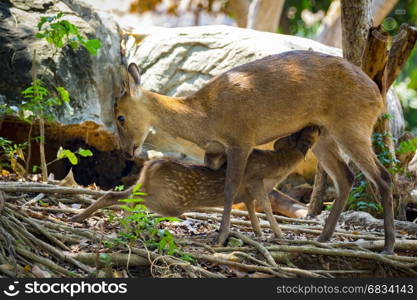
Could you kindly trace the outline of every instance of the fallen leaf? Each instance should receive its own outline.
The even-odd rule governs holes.
[[[214,257],[230,261],[238,262],[242,261],[242,259],[234,254],[232,253],[216,253],[212,255],[214,256]]]

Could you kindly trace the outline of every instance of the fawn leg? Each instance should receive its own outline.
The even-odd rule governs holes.
[[[254,182],[249,182],[248,184],[248,188],[250,192],[252,197],[260,201],[262,207],[266,215],[268,221],[274,234],[277,238],[282,238],[283,235],[281,230],[273,214],[270,201],[268,195],[265,190],[263,184],[262,180],[257,180]]]
[[[98,199],[92,204],[85,209],[80,213],[70,218],[70,221],[76,222],[80,222],[84,220],[92,214],[97,210],[101,208],[108,207],[113,205],[120,204],[117,200],[128,197],[131,193],[132,188],[130,188],[125,191],[119,192],[109,192]]]
[[[261,236],[262,234],[260,225],[258,217],[256,215],[254,199],[249,200],[244,202],[248,212],[252,227],[254,232],[256,236]]]

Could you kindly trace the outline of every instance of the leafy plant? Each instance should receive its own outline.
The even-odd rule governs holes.
[[[105,241],[105,246],[113,247],[120,244],[126,244],[133,243],[139,240],[143,241],[146,247],[152,250],[158,250],[158,252],[170,255],[179,254],[181,258],[189,261],[193,259],[188,255],[185,255],[180,252],[173,236],[169,230],[165,229],[160,229],[158,225],[164,221],[174,222],[179,220],[177,218],[163,217],[155,217],[151,215],[140,197],[147,195],[140,191],[140,183],[133,190],[129,198],[120,200],[118,201],[126,203],[120,207],[129,214],[118,220],[123,230],[119,234],[117,238],[110,241]]]
[[[125,187],[123,186],[125,185],[119,185],[115,187],[114,190],[117,191],[123,191]]]
[[[53,116],[51,110],[53,107],[60,106],[64,103],[68,103],[70,100],[68,91],[63,87],[56,87],[56,90],[59,96],[50,96],[49,90],[43,86],[43,84],[40,80],[36,80],[30,86],[21,92],[24,98],[18,109],[18,116],[23,120],[30,123],[37,119],[45,119],[49,121],[53,121]]]
[[[57,153],[57,158],[54,160],[48,163],[48,165],[58,160],[67,158],[66,159],[73,165],[77,165],[78,163],[78,159],[77,155],[83,157],[89,157],[93,156],[93,153],[88,149],[79,148],[76,152],[72,152],[71,150],[67,149],[63,149],[63,147],[60,147]]]
[[[39,122],[40,135],[37,139],[39,146],[41,162],[42,178],[46,181],[47,173],[47,164],[45,158],[45,151],[44,147],[45,139],[45,130],[44,121],[51,121],[54,119],[52,109],[70,101],[70,94],[64,87],[58,86],[53,93],[45,87],[41,81],[37,79],[36,63],[36,52],[34,50],[32,60],[32,84],[21,92],[24,99],[19,106],[9,107],[6,105],[0,105],[0,115],[10,114],[15,115],[30,124],[27,143],[28,147],[28,151],[25,170],[25,175],[29,174],[29,164],[31,156],[32,127],[35,120]],[[63,19],[64,13],[60,12],[54,16],[41,17],[37,25],[38,32],[35,36],[41,39],[45,39],[50,45],[56,49],[60,49],[68,45],[74,49],[83,46],[91,55],[96,55],[99,48],[101,48],[101,44],[99,40],[95,39],[90,40],[80,34],[79,29],[73,24],[68,21]],[[63,149],[59,151],[57,159],[67,158],[73,164],[78,164],[78,159],[76,155],[83,156],[92,156],[91,151],[80,148],[76,153]]]
[[[37,25],[39,32],[35,35],[37,38],[44,39],[51,45],[55,48],[62,48],[67,45],[74,49],[78,49],[81,45],[92,55],[96,55],[99,48],[101,48],[101,42],[97,39],[88,39],[80,34],[78,28],[73,24],[66,20],[63,20],[64,14],[63,12],[59,12],[57,15],[53,16],[45,17],[41,17],[41,18]]]
[[[415,152],[417,149],[417,138],[413,138],[415,139],[411,139],[401,142],[398,147],[397,152],[399,154],[405,154]]]
[[[377,215],[381,214],[383,212],[383,208],[380,204],[375,202],[370,199],[371,198],[367,190],[368,189],[367,184],[368,184],[363,174],[359,172],[355,177],[355,181],[357,182],[353,188],[348,198],[347,203],[347,209],[351,210],[355,210],[364,211]]]
[[[399,165],[399,161],[392,154],[390,150],[387,146],[384,141],[384,138],[390,134],[385,132],[383,133],[374,132],[372,136],[372,144],[375,151],[379,160],[391,173],[392,174],[396,174],[401,172]]]

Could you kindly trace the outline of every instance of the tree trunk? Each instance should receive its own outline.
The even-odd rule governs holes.
[[[250,2],[249,0],[232,0],[234,1],[229,1],[230,8],[232,12],[238,27],[246,28],[247,26],[248,15]]]
[[[261,31],[276,32],[278,27],[285,0],[253,0],[250,5],[249,9],[247,27],[250,29],[260,30]]]
[[[389,36],[383,31],[380,25],[369,30],[366,46],[363,54],[361,68],[378,86],[384,101],[384,109],[374,128],[374,132],[382,134],[383,143],[388,148],[392,158],[395,158],[395,146],[392,137],[389,133],[391,132],[389,118],[385,117],[388,112],[386,96],[388,87],[387,84],[387,68],[389,51],[388,53]],[[389,168],[393,166],[394,161],[392,160],[389,166]],[[377,153],[381,150],[375,149]]]
[[[343,56],[349,61],[357,66],[361,66],[362,54],[365,47],[369,30],[372,25],[372,4],[371,0],[342,0],[341,5],[342,38]]]
[[[403,24],[399,33],[395,36],[390,52],[388,61],[387,82],[386,82],[388,89],[392,84],[401,71],[403,67],[415,46],[417,39],[417,28],[407,25]]]

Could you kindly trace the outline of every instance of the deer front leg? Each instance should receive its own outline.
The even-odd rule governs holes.
[[[282,238],[283,235],[281,230],[273,214],[270,201],[268,196],[264,188],[262,180],[256,180],[254,181],[249,181],[248,184],[248,188],[250,192],[252,197],[259,201],[260,201],[262,207],[266,215],[268,221],[274,234],[276,238]]]
[[[251,150],[252,149],[248,147],[244,148],[233,147],[226,150],[227,160],[227,168],[226,173],[225,188],[224,192],[225,196],[225,202],[224,207],[219,233],[215,241],[215,245],[223,245],[228,237],[230,226],[230,218],[232,205],[234,201],[238,195],[241,185],[244,173],[246,166],[247,160]]]

